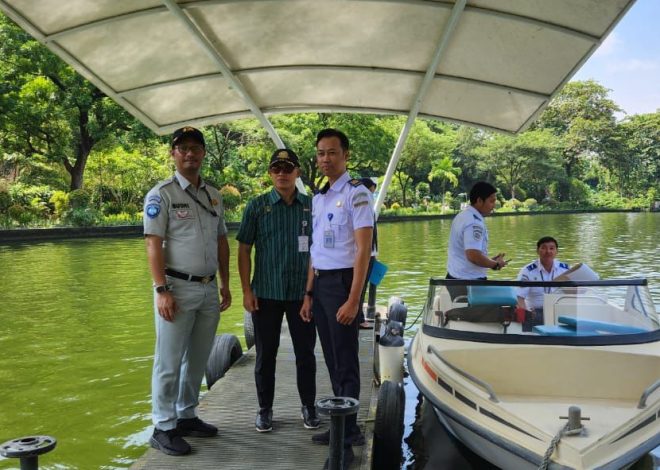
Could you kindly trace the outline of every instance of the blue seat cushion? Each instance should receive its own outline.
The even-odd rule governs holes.
[[[533,327],[533,332],[541,335],[550,336],[593,336],[595,333],[592,331],[580,331],[575,329],[568,326],[560,325],[538,325]]]
[[[517,302],[516,294],[514,288],[510,286],[468,286],[467,288],[469,305],[486,305],[509,306],[515,306]]]
[[[567,326],[567,327],[581,331],[587,332],[592,335],[601,333],[608,334],[634,334],[647,332],[647,330],[639,327],[585,319],[568,316],[558,316],[558,322]]]

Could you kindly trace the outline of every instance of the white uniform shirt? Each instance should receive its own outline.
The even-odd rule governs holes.
[[[183,273],[201,276],[214,275],[218,269],[218,258],[217,254],[218,238],[227,233],[221,196],[216,189],[201,182],[198,189],[180,174],[176,172],[174,177],[159,183],[149,191],[144,202],[144,235],[156,235],[164,239],[164,251],[166,267]],[[195,195],[200,203],[195,202],[188,191]],[[215,212],[218,216],[212,216],[211,211]],[[201,203],[207,210],[201,208]]]
[[[448,250],[447,271],[450,275],[458,279],[476,279],[486,277],[487,269],[476,265],[468,260],[465,253],[466,249],[474,249],[480,251],[486,256],[488,256],[488,231],[485,224],[483,216],[471,205],[455,216],[453,220],[451,226]]]
[[[541,262],[537,260],[523,267],[520,271],[517,279],[520,281],[550,281],[569,270],[568,264],[559,261],[555,259],[552,268],[550,272],[546,271]],[[528,309],[542,309],[544,302],[544,293],[551,293],[554,289],[550,287],[521,287],[517,289],[517,296],[524,298]]]
[[[368,189],[357,180],[351,179],[347,171],[330,187],[315,195],[312,201],[312,237],[311,256],[313,268],[324,270],[350,268],[354,266],[357,246],[355,242],[354,231],[361,228],[374,226],[374,213],[372,205],[372,196]]]

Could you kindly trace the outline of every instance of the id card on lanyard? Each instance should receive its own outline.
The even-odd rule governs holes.
[[[307,220],[303,220],[301,224],[301,235],[298,236],[298,252],[304,253],[309,252],[309,237],[306,233],[306,229],[308,225]]]

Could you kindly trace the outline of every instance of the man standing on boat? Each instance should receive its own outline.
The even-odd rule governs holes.
[[[258,432],[268,432],[272,430],[272,411],[275,388],[276,357],[279,345],[282,321],[285,313],[296,357],[297,385],[302,406],[301,412],[304,428],[317,429],[320,423],[315,406],[316,384],[316,360],[314,352],[316,337],[314,322],[304,322],[299,314],[305,295],[309,258],[310,235],[312,227],[311,198],[296,190],[296,180],[300,173],[298,156],[290,149],[278,149],[272,154],[268,172],[274,189],[251,200],[246,207],[236,239],[239,241],[238,266],[243,293],[243,307],[251,314],[254,327],[256,351],[255,380],[259,405],[255,426]],[[254,276],[250,283],[251,265],[251,253],[255,246],[255,263]]]
[[[565,272],[569,270],[569,265],[555,259],[558,252],[558,242],[553,237],[547,236],[538,240],[537,245],[537,252],[539,258],[525,266],[520,271],[518,277],[518,281],[551,281]],[[522,287],[517,289],[518,308],[534,311],[537,316],[543,313],[544,293],[552,293],[552,287]]]
[[[152,417],[155,428],[150,441],[151,446],[169,455],[182,455],[190,453],[191,447],[181,436],[213,437],[219,432],[216,427],[203,421],[195,415],[201,383],[219,320],[219,314],[231,305],[231,295],[229,289],[229,249],[222,202],[219,192],[201,179],[200,170],[205,154],[205,141],[202,133],[193,127],[184,127],[174,132],[170,152],[176,167],[174,176],[156,185],[146,196],[144,210],[144,231],[149,265],[154,284],[156,343],[152,380]],[[220,301],[216,275],[220,274]]]
[[[508,261],[504,260],[504,253],[500,253],[494,257],[488,257],[488,231],[483,218],[492,213],[496,202],[496,188],[489,183],[481,181],[474,184],[469,194],[470,205],[456,216],[452,222],[448,247],[447,270],[447,279],[481,280],[487,279],[487,269],[499,270],[508,265]],[[447,288],[453,298],[466,293],[464,286],[452,286]]]
[[[360,385],[358,349],[358,311],[361,307],[360,300],[367,272],[372,246],[372,237],[374,218],[371,195],[359,180],[351,178],[347,172],[347,162],[349,158],[349,140],[343,132],[333,129],[324,129],[318,133],[316,141],[316,159],[319,169],[328,179],[327,183],[313,199],[313,224],[310,268],[306,288],[307,292],[300,314],[306,322],[315,321],[335,396],[359,398]],[[356,414],[345,418],[345,469],[353,458],[351,445],[364,445],[364,437],[356,423]],[[327,445],[329,441],[329,431],[313,436],[313,442]]]

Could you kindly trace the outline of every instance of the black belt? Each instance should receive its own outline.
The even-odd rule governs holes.
[[[198,282],[206,284],[214,280],[216,275],[215,274],[208,276],[197,276],[184,273],[180,272],[167,268],[165,270],[166,275],[176,278],[194,282]]]
[[[351,268],[347,268],[333,269],[328,270],[314,269],[314,274],[316,277],[320,277],[333,274],[349,272],[353,271],[353,270],[352,266]]]

